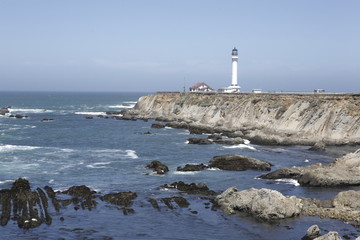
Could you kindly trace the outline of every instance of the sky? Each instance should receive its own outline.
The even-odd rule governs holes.
[[[265,91],[311,91],[324,88],[326,92],[360,92],[360,0],[354,0],[198,0],[15,0],[0,0],[0,91],[113,91],[117,92],[130,91],[136,92],[183,91],[198,82],[204,82],[216,89],[229,86],[231,82],[231,51],[235,46],[239,52],[238,69],[238,82],[244,93],[256,88]]]

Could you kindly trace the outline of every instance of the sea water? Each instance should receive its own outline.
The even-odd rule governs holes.
[[[124,215],[121,210],[98,199],[99,204],[92,210],[75,210],[70,206],[61,209],[60,213],[51,210],[53,221],[51,225],[44,224],[37,228],[28,230],[19,229],[13,220],[6,226],[0,228],[1,239],[285,239],[300,239],[311,225],[318,224],[324,234],[328,231],[337,231],[342,235],[350,233],[355,240],[358,228],[339,221],[306,216],[270,223],[258,221],[250,216],[236,215],[228,216],[221,211],[207,207],[210,201],[196,195],[189,195],[173,190],[161,189],[161,185],[182,181],[186,183],[197,183],[204,182],[210,189],[220,193],[230,187],[235,186],[240,190],[251,188],[269,188],[279,191],[283,194],[322,199],[330,199],[340,191],[357,188],[323,188],[301,187],[295,180],[280,180],[276,181],[262,180],[257,177],[264,172],[254,171],[222,171],[215,168],[198,172],[178,172],[175,168],[190,163],[197,164],[202,163],[207,164],[212,157],[227,154],[239,154],[274,163],[272,170],[293,166],[303,166],[316,163],[328,164],[341,154],[337,153],[320,153],[308,151],[306,146],[259,146],[250,143],[228,146],[215,144],[202,146],[187,144],[187,138],[192,137],[187,130],[167,128],[159,129],[150,129],[151,124],[155,121],[130,121],[96,118],[107,111],[118,111],[133,107],[138,98],[148,93],[72,93],[44,92],[0,92],[0,107],[11,106],[11,114],[21,114],[29,117],[21,119],[0,116],[0,189],[10,188],[14,180],[21,177],[29,180],[33,189],[47,185],[59,191],[65,190],[74,185],[85,185],[101,194],[129,191],[136,192],[138,196],[134,201],[134,214]],[[159,199],[173,196],[184,196],[190,203],[190,207],[172,209],[160,204],[160,210],[154,209],[148,201],[149,198]],[[158,160],[167,165],[171,171],[163,176],[154,174],[144,166],[154,160]],[[52,121],[40,121],[47,118]],[[60,221],[60,217],[64,217],[65,221]],[[86,116],[94,116],[87,120]],[[149,131],[153,134],[143,134]]]

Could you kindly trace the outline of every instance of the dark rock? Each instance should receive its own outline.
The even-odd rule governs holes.
[[[189,125],[187,123],[183,122],[169,122],[165,125],[168,127],[179,129],[188,129]]]
[[[174,197],[162,198],[161,200],[167,207],[171,209],[175,209],[173,202],[174,202],[181,208],[187,208],[190,204],[186,199],[180,196],[172,196]]]
[[[122,111],[107,111],[106,114],[109,115],[119,115],[123,113]]]
[[[164,174],[169,171],[168,167],[159,161],[153,161],[145,167],[152,169],[158,174]]]
[[[208,136],[208,139],[217,140],[221,140],[222,138],[223,137],[219,134],[215,134],[217,133],[213,134],[212,134]]]
[[[240,137],[241,139],[244,135],[245,134],[241,131],[236,131],[234,132],[224,132],[223,135],[228,137],[231,138],[235,138]]]
[[[89,119],[93,119],[93,116],[87,116],[84,118]]]
[[[134,214],[135,212],[135,210],[131,208],[122,208],[123,214],[125,215]]]
[[[56,197],[56,195],[54,191],[51,187],[47,186],[44,187],[44,188],[47,193],[47,194],[52,201],[53,204],[56,211],[59,212],[60,208],[61,207],[59,202]]]
[[[209,167],[207,167],[207,166],[201,163],[202,164],[187,164],[183,167],[177,167],[177,171],[199,171],[204,170]]]
[[[161,128],[165,128],[165,125],[161,123],[157,122],[155,124],[154,122],[151,126],[151,128],[155,128],[160,129]]]
[[[210,161],[209,167],[213,167],[218,168],[224,170],[231,170],[236,171],[251,170],[270,171],[272,165],[268,162],[263,161],[248,157],[240,155],[238,155],[228,154],[230,155],[216,156],[211,160]]]
[[[302,175],[302,171],[301,168],[297,167],[293,167],[289,168],[279,169],[264,175],[260,176],[260,178],[265,179],[281,179],[286,178],[293,179],[297,179]]]
[[[42,122],[47,122],[55,120],[50,118],[49,118],[45,118],[40,121]]]
[[[29,117],[27,116],[18,114],[14,115],[12,114],[8,117],[20,119]]]
[[[190,139],[186,139],[188,140],[188,144],[193,144],[204,145],[208,145],[213,143],[213,142],[205,138],[188,138]]]
[[[244,140],[242,138],[238,137],[234,139],[222,139],[214,140],[214,143],[228,145],[232,145],[243,144],[244,142]]]
[[[160,210],[160,208],[157,202],[157,200],[152,198],[153,199],[148,199],[148,200],[154,208]]]
[[[210,134],[214,133],[214,132],[213,128],[205,126],[189,125],[188,130],[189,128],[190,134],[199,134],[210,133]]]
[[[71,203],[75,204],[75,209],[78,208],[80,203],[81,208],[91,210],[92,208],[96,208],[97,202],[93,200],[96,196],[92,195],[96,193],[96,191],[92,191],[91,189],[84,185],[80,185],[82,186],[73,186],[71,187],[67,190],[62,193],[66,194],[76,197],[68,201],[64,200],[62,201],[64,205],[67,205]]]
[[[128,207],[133,205],[132,199],[133,201],[137,196],[137,194],[132,192],[117,192],[119,193],[115,193],[107,194],[102,197],[100,197],[101,200],[116,205]]]
[[[201,183],[197,184],[193,183],[189,184],[185,184],[184,182],[180,181],[179,182],[175,182],[171,184],[166,184],[160,187],[165,188],[171,188],[186,192],[187,194],[202,195],[216,195],[216,193],[208,188],[205,183]]]
[[[153,134],[149,131],[143,133],[144,135],[148,135]]]
[[[323,152],[326,150],[326,146],[324,142],[316,142],[318,143],[314,143],[316,144],[308,149],[308,150],[312,151]]]
[[[18,226],[25,229],[34,228],[40,226],[42,223],[51,224],[52,220],[50,215],[48,212],[48,201],[46,196],[44,192],[39,188],[35,191],[32,192],[30,188],[30,183],[25,179],[20,178],[15,181],[10,189],[4,189],[0,191],[0,202],[2,207],[0,220],[1,226],[5,226],[10,219],[17,221]],[[39,213],[38,209],[43,209]],[[11,218],[11,212],[14,216]]]

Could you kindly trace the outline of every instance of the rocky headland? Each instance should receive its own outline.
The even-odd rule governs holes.
[[[141,97],[134,108],[124,112],[123,119],[146,119],[151,118],[168,122],[168,126],[188,129],[194,133],[237,133],[237,136],[251,140],[254,144],[283,145],[313,145],[319,142],[329,145],[358,145],[360,141],[360,94],[255,94],[247,93],[237,94],[174,92],[157,92],[159,93]]]

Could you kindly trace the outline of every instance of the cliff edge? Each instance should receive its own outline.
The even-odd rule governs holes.
[[[134,108],[128,112],[139,118],[160,118],[167,121],[183,122],[191,125],[211,127],[215,131],[234,131],[241,132],[243,136],[255,143],[276,144],[286,145],[293,144],[311,145],[321,141],[329,145],[360,144],[360,94],[282,94],[264,93],[260,94],[246,93],[237,94],[211,93],[169,92],[157,92],[159,93],[141,97]]]

